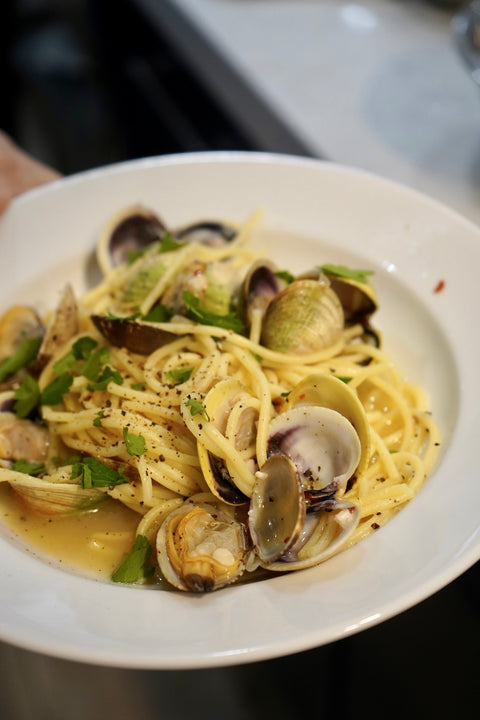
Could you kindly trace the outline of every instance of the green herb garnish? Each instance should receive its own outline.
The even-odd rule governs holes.
[[[56,405],[62,402],[63,397],[69,390],[73,382],[73,377],[70,373],[66,372],[60,375],[47,385],[41,393],[40,400],[40,405]]]
[[[72,467],[71,480],[81,476],[82,488],[103,487],[111,487],[121,484],[128,483],[129,479],[125,476],[123,466],[117,471],[92,457],[83,457],[80,461],[73,463]]]
[[[194,367],[186,367],[182,368],[176,368],[166,372],[165,375],[166,379],[170,381],[175,384],[180,384],[186,382],[190,377],[193,371]]]
[[[35,360],[43,338],[37,337],[33,338],[27,338],[23,340],[13,354],[0,362],[0,382],[2,382],[11,375],[28,365]]]
[[[98,344],[96,340],[89,336],[85,336],[78,339],[72,346],[71,350],[54,365],[54,370],[56,374],[61,374],[73,368],[79,360],[86,360],[91,354]]]
[[[125,442],[127,451],[130,455],[140,457],[145,451],[145,438],[141,435],[136,435],[129,432],[128,427],[123,427],[123,435]]]
[[[375,271],[368,270],[352,269],[343,265],[327,264],[319,266],[319,270],[328,275],[347,278],[363,284],[368,283],[368,276],[373,275]]]
[[[201,302],[199,298],[189,291],[182,292],[182,298],[186,308],[186,315],[192,320],[205,325],[209,325],[227,330],[231,330],[236,333],[241,334],[245,332],[245,327],[243,322],[237,314],[231,313],[221,315],[208,311]]]
[[[81,375],[94,382],[98,381],[100,373],[103,367],[109,361],[109,350],[105,347],[100,347],[89,356],[81,370]]]
[[[105,390],[110,382],[113,382],[119,385],[123,385],[123,378],[119,372],[113,369],[108,366],[106,366],[98,377],[96,381],[87,385],[87,389],[91,391],[101,390]]]
[[[39,404],[41,395],[38,383],[32,376],[27,375],[23,378],[22,382],[14,394],[15,403],[14,406],[14,413],[20,418],[26,418],[37,406]]]
[[[199,401],[193,398],[190,398],[185,401],[185,406],[190,408],[190,412],[192,417],[198,414],[201,414],[205,416],[207,420],[211,420],[204,405]]]
[[[159,241],[158,244],[158,252],[163,253],[172,251],[177,250],[183,247],[186,243],[179,242],[173,238],[171,234],[167,230]]]
[[[13,461],[11,469],[17,472],[28,474],[32,476],[38,476],[44,474],[46,469],[44,463],[38,462],[29,462],[23,459]]]
[[[143,321],[148,322],[158,323],[169,322],[173,315],[173,311],[166,306],[160,303],[156,305],[146,314],[140,317]]]
[[[96,416],[93,421],[93,425],[96,427],[102,427],[102,419],[104,416],[104,410],[101,410],[97,412]]]
[[[273,274],[280,279],[285,281],[287,284],[291,284],[295,279],[294,275],[287,270],[280,270],[282,271],[277,271]]]
[[[111,579],[115,582],[133,583],[141,579],[151,576],[154,571],[154,567],[148,563],[152,551],[148,538],[142,535],[137,535],[131,551],[127,554],[125,554],[119,567],[112,574]]]

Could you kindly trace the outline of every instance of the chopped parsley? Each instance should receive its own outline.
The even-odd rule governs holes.
[[[98,344],[91,336],[83,336],[76,341],[72,346],[71,350],[63,357],[55,363],[54,370],[56,374],[61,374],[73,368],[79,360],[86,360],[91,354]]]
[[[102,346],[90,354],[81,370],[81,375],[94,382],[98,381],[102,368],[105,366],[109,359],[109,351],[107,347]]]
[[[44,474],[46,470],[44,463],[38,462],[29,462],[23,459],[20,459],[13,462],[11,468],[14,471],[31,475],[32,476],[38,476]]]
[[[102,427],[102,419],[104,416],[104,410],[101,410],[97,412],[96,416],[93,421],[93,425],[96,427]]]
[[[96,381],[87,385],[88,390],[92,391],[101,390],[105,390],[110,382],[113,382],[119,385],[123,385],[123,378],[119,371],[114,370],[107,365],[103,370],[98,376]]]
[[[13,354],[0,362],[0,382],[2,382],[14,373],[28,365],[35,360],[42,341],[42,337],[37,337],[33,338],[27,338],[23,340]]]
[[[22,382],[14,394],[15,403],[14,404],[14,413],[20,418],[26,418],[39,404],[41,395],[38,383],[32,376],[27,375],[23,378]]]
[[[319,266],[319,269],[326,274],[350,279],[363,284],[368,283],[368,276],[373,275],[375,271],[368,270],[352,269],[343,265],[326,264]]]
[[[287,270],[282,270],[274,272],[276,273],[273,274],[280,279],[285,281],[287,284],[291,284],[294,280],[295,279],[294,275]]]
[[[152,308],[149,312],[141,317],[142,320],[146,322],[156,322],[160,323],[165,322],[169,322],[173,315],[173,311],[163,304],[159,303]]]
[[[194,367],[186,367],[182,368],[177,368],[167,371],[165,374],[166,379],[170,381],[175,384],[180,384],[186,382],[190,377],[193,371]]]
[[[40,405],[56,405],[62,402],[63,396],[65,394],[69,391],[73,381],[73,377],[70,373],[66,372],[60,375],[45,387],[40,396]]]
[[[205,416],[207,420],[211,420],[204,405],[199,401],[193,398],[190,398],[185,401],[185,406],[190,408],[190,412],[192,417],[198,414],[201,414]]]
[[[149,577],[154,573],[154,567],[149,562],[152,551],[148,538],[142,535],[137,535],[131,551],[127,554],[125,554],[119,567],[112,574],[111,579],[115,582],[133,583],[141,579]]]
[[[186,308],[187,318],[205,325],[209,325],[227,330],[231,330],[236,333],[241,334],[245,332],[245,325],[238,315],[234,313],[228,313],[224,315],[220,315],[207,310],[201,302],[199,298],[189,291],[182,292],[182,298]]]
[[[145,451],[145,438],[141,435],[136,435],[129,432],[128,427],[123,427],[123,435],[125,442],[127,450],[130,455],[140,457]]]
[[[81,478],[81,483],[83,488],[103,487],[111,487],[129,482],[128,477],[124,473],[124,468],[121,466],[118,472],[112,468],[93,457],[82,457],[80,460],[73,463],[72,468],[71,479]]]

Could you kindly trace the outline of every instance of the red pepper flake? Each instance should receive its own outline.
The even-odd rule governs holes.
[[[372,529],[376,530],[380,528],[380,525],[378,523],[374,522],[371,525]]]
[[[277,407],[283,404],[283,398],[279,397],[277,397],[272,399],[272,404],[276,407]]]
[[[445,282],[442,278],[437,284],[434,289],[434,293],[438,293],[437,294],[443,291],[445,287]]]

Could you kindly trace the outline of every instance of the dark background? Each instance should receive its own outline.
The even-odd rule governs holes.
[[[48,658],[0,643],[0,717],[6,720],[100,718],[117,716],[125,720],[135,719],[208,717],[236,719],[264,717],[279,720],[310,716],[312,712],[337,718],[374,717],[479,718],[480,585],[477,565],[440,592],[409,611],[374,628],[321,648],[286,658],[236,667],[212,670],[159,672],[105,668]],[[65,174],[126,159],[175,152],[224,149],[262,150],[245,137],[182,63],[166,38],[151,29],[133,0],[120,0],[114,3],[103,0],[15,0],[3,4],[0,19],[0,50],[1,76],[0,127],[9,132],[22,147]]]

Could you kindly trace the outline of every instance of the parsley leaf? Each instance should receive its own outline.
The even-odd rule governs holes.
[[[47,385],[41,393],[40,400],[40,404],[45,405],[56,405],[62,402],[63,395],[68,392],[73,382],[73,376],[67,372],[60,375]]]
[[[102,367],[109,361],[109,351],[107,347],[100,347],[91,354],[86,361],[81,371],[81,375],[92,381],[97,381]]]
[[[282,280],[284,280],[287,284],[291,284],[294,280],[295,278],[293,274],[292,274],[287,270],[280,270],[282,271],[277,271],[273,274],[277,277]]]
[[[71,480],[81,476],[82,488],[103,487],[110,487],[121,484],[128,483],[129,479],[124,473],[124,468],[122,467],[117,471],[93,457],[84,457],[79,461],[74,463],[72,467]]]
[[[182,248],[186,243],[179,242],[173,238],[171,234],[167,231],[163,235],[158,244],[158,252],[163,253],[168,252]]]
[[[128,427],[123,427],[123,435],[128,453],[133,456],[141,456],[145,451],[145,438],[141,435],[136,435],[129,432]]]
[[[173,315],[173,311],[166,306],[160,303],[154,306],[148,313],[141,317],[142,320],[148,322],[169,322]]]
[[[15,402],[14,409],[15,414],[20,418],[26,418],[40,402],[40,390],[37,382],[31,375],[26,375],[21,384],[15,392],[14,395]]]
[[[101,421],[104,416],[104,410],[101,410],[97,412],[96,416],[93,421],[93,425],[96,427],[102,427],[102,423]]]
[[[245,332],[245,325],[238,315],[232,313],[228,313],[224,315],[220,315],[209,311],[203,306],[199,298],[189,291],[182,292],[182,298],[186,308],[187,315],[190,319],[205,325],[210,325],[235,332],[241,334]]]
[[[12,355],[3,359],[0,363],[0,382],[1,382],[21,368],[25,367],[35,359],[42,341],[41,337],[37,337],[33,338],[27,338],[21,342],[21,343]]]
[[[211,420],[204,405],[199,401],[193,398],[190,398],[185,401],[185,406],[190,408],[190,412],[192,417],[198,414],[202,414],[205,415],[206,419]]]
[[[343,265],[326,264],[319,266],[319,269],[326,274],[350,279],[360,283],[368,283],[368,276],[373,275],[374,271],[369,270],[351,269]]]
[[[63,357],[55,363],[54,370],[56,374],[61,374],[73,368],[78,360],[87,359],[98,344],[91,336],[82,336],[72,346],[71,350]]]
[[[105,390],[110,382],[114,382],[119,385],[123,385],[123,378],[119,372],[113,369],[108,366],[106,366],[98,377],[96,382],[88,384],[87,388],[91,391],[100,390]]]
[[[182,368],[176,368],[166,372],[165,375],[166,379],[170,381],[175,384],[179,384],[187,381],[190,377],[193,371],[194,367],[186,367]]]
[[[23,459],[19,459],[12,463],[11,469],[17,472],[28,474],[34,476],[42,475],[46,469],[44,463],[38,462],[29,462]]]
[[[142,535],[137,535],[134,543],[132,549],[129,554],[125,554],[119,567],[112,574],[111,579],[115,582],[133,583],[143,578],[151,576],[154,571],[154,567],[148,563],[152,550],[148,539]]]

